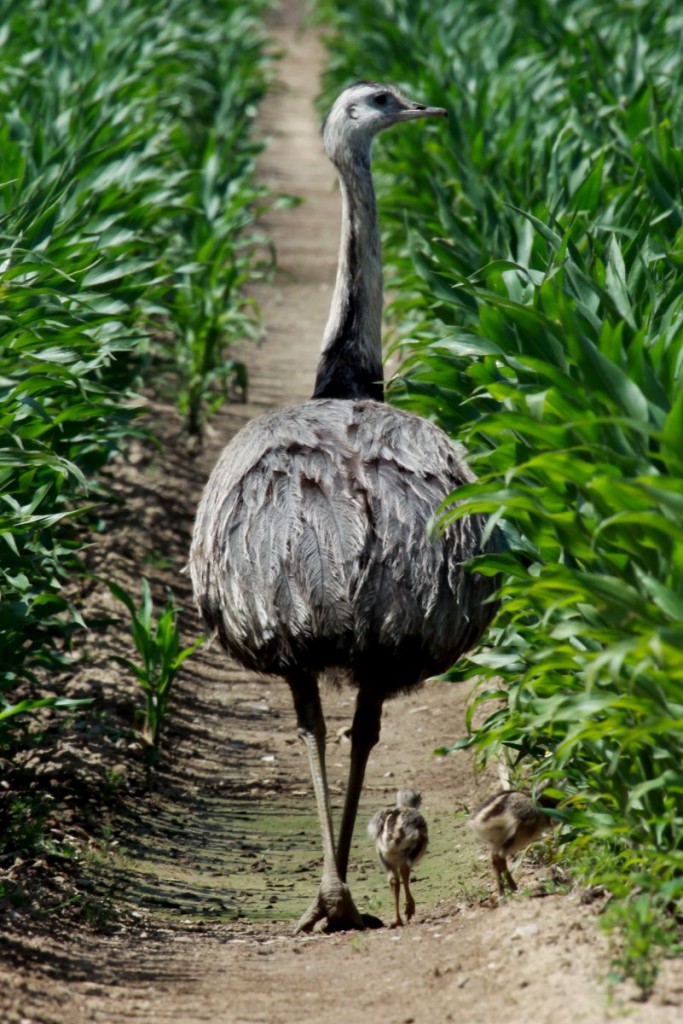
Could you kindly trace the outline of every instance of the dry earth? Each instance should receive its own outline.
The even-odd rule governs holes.
[[[665,1024],[680,1020],[683,991],[680,963],[666,965],[649,1004],[636,1003],[631,986],[608,988],[608,944],[595,925],[600,906],[554,883],[552,870],[529,853],[520,867],[520,895],[496,905],[487,859],[465,828],[465,812],[497,785],[493,775],[475,776],[468,753],[439,758],[432,751],[463,733],[465,690],[436,682],[386,708],[381,741],[370,760],[349,882],[362,909],[389,917],[389,891],[363,830],[370,813],[392,800],[395,787],[410,784],[422,789],[432,848],[416,875],[417,918],[403,930],[293,937],[291,928],[318,884],[319,846],[306,760],[295,738],[288,688],[244,673],[211,647],[203,647],[189,662],[177,689],[163,761],[146,785],[133,742],[118,740],[121,764],[113,772],[127,812],[114,817],[106,855],[85,866],[83,879],[112,910],[88,926],[62,926],[58,913],[48,923],[19,909],[7,913],[0,951],[0,1020],[12,1024],[115,1024],[126,1021],[243,1024],[457,1021],[461,1024],[600,1022],[625,1017],[634,1022]],[[172,409],[160,402],[155,410],[166,445],[161,453],[142,447],[134,463],[117,468],[117,485],[136,515],[115,513],[94,560],[135,590],[142,571],[157,585],[171,582],[184,608],[192,607],[187,583],[177,572],[185,559],[194,505],[221,446],[248,417],[309,395],[318,345],[334,278],[339,213],[333,174],[321,151],[313,105],[324,54],[315,34],[301,31],[301,9],[291,2],[273,18],[273,34],[284,50],[279,83],[263,107],[263,126],[271,141],[261,164],[261,177],[278,190],[307,197],[304,207],[272,214],[267,225],[277,247],[280,268],[274,285],[258,287],[267,340],[256,350],[245,350],[252,379],[250,403],[230,406],[215,419],[204,452],[190,458]],[[345,691],[326,694],[332,787],[340,793],[349,757],[343,730],[350,722],[351,696]],[[69,693],[83,693],[97,683],[130,704],[132,688],[112,673],[107,651],[92,651],[87,666],[71,680]],[[54,775],[61,765],[42,766]]]

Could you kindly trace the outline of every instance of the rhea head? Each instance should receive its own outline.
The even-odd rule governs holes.
[[[393,86],[369,81],[358,81],[343,91],[333,105],[322,126],[324,148],[331,161],[339,168],[352,163],[368,163],[372,141],[377,133],[399,122],[425,117],[448,116],[444,108],[427,106],[409,99]]]

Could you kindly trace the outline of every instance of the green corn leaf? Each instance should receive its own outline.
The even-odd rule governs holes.
[[[619,313],[629,325],[635,330],[636,326],[627,287],[625,266],[619,243],[613,235],[609,247],[609,257],[606,269],[606,287]]]

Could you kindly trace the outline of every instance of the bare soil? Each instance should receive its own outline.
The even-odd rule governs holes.
[[[381,740],[370,760],[352,857],[351,886],[360,908],[390,919],[390,892],[364,831],[369,816],[405,785],[422,789],[431,838],[430,851],[414,875],[417,917],[404,929],[292,937],[293,926],[316,889],[321,861],[307,762],[295,736],[289,690],[277,681],[259,679],[227,661],[217,647],[206,645],[188,661],[177,687],[160,764],[148,773],[134,730],[135,686],[111,666],[110,653],[127,649],[126,626],[87,641],[84,664],[68,678],[64,693],[95,695],[110,715],[99,728],[77,716],[70,732],[58,729],[48,754],[27,753],[20,768],[59,797],[52,827],[81,850],[80,879],[50,856],[13,867],[6,875],[19,881],[40,875],[51,913],[28,906],[5,907],[0,954],[0,1019],[7,1024],[115,1024],[126,1021],[240,1024],[344,1024],[454,1021],[465,1024],[596,1022],[617,1019],[662,1024],[681,1020],[683,986],[679,961],[665,965],[649,1003],[638,1003],[634,985],[609,985],[610,950],[596,923],[604,901],[569,885],[552,865],[552,839],[536,846],[515,869],[521,888],[515,897],[496,901],[489,861],[466,827],[466,812],[499,785],[494,773],[475,775],[467,752],[440,758],[432,752],[463,734],[467,689],[437,682],[386,707]],[[187,637],[196,633],[189,586],[181,573],[189,542],[194,507],[219,450],[246,419],[309,395],[335,271],[339,211],[332,170],[322,154],[313,104],[324,57],[315,33],[302,30],[302,5],[290,1],[273,16],[273,37],[284,52],[278,80],[262,110],[263,130],[271,140],[259,167],[263,180],[283,192],[305,196],[305,206],[269,215],[267,228],[277,247],[279,268],[275,281],[255,289],[266,327],[263,346],[243,350],[252,375],[249,402],[228,406],[214,419],[202,452],[190,454],[172,406],[158,399],[152,417],[165,445],[161,451],[142,444],[131,462],[115,467],[115,487],[127,503],[105,513],[102,541],[91,554],[93,569],[105,569],[136,593],[142,573],[150,577],[157,593],[170,584],[187,613]],[[333,690],[325,694],[331,783],[338,813],[345,779],[353,693]],[[116,606],[93,586],[89,611],[113,614]]]

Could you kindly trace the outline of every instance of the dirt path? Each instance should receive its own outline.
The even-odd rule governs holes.
[[[180,685],[163,763],[148,809],[118,826],[119,853],[102,870],[112,899],[127,912],[102,933],[86,931],[65,938],[29,928],[11,934],[0,970],[0,1019],[10,1024],[138,1021],[231,1024],[345,1024],[456,1021],[461,1024],[598,1022],[627,1014],[630,1021],[667,1024],[680,1019],[683,984],[672,969],[664,972],[653,1001],[644,1006],[629,1001],[630,987],[620,988],[609,1004],[607,944],[595,930],[595,910],[575,892],[535,898],[529,893],[550,871],[528,857],[517,870],[527,889],[498,907],[484,899],[493,886],[486,859],[467,831],[463,813],[497,784],[493,776],[475,778],[467,754],[438,759],[431,751],[463,733],[465,689],[435,684],[386,708],[381,741],[370,760],[352,860],[351,887],[361,908],[389,917],[389,891],[363,830],[370,813],[391,800],[395,787],[410,784],[422,789],[432,837],[430,852],[415,876],[417,916],[409,928],[347,935],[291,937],[292,926],[315,889],[320,868],[319,845],[306,761],[296,741],[288,689],[274,681],[261,681],[228,664],[216,648],[203,648],[190,662]],[[185,456],[177,427],[170,427],[166,451],[121,472],[138,503],[139,517],[127,526],[125,553],[104,554],[134,581],[152,538],[179,569],[185,556],[194,505],[220,447],[248,416],[309,395],[335,268],[339,212],[333,174],[322,154],[313,106],[324,54],[313,33],[300,33],[301,7],[291,2],[274,18],[274,36],[285,51],[278,86],[264,106],[263,122],[272,142],[260,165],[263,178],[282,191],[306,196],[305,206],[271,215],[268,226],[277,246],[280,268],[275,285],[258,289],[268,340],[258,351],[245,350],[252,378],[250,404],[230,407],[215,420],[205,452],[195,461]],[[326,694],[332,788],[338,794],[346,774],[349,747],[341,732],[351,719],[351,694]],[[190,592],[174,571],[159,569],[156,582],[171,581],[188,609]]]

